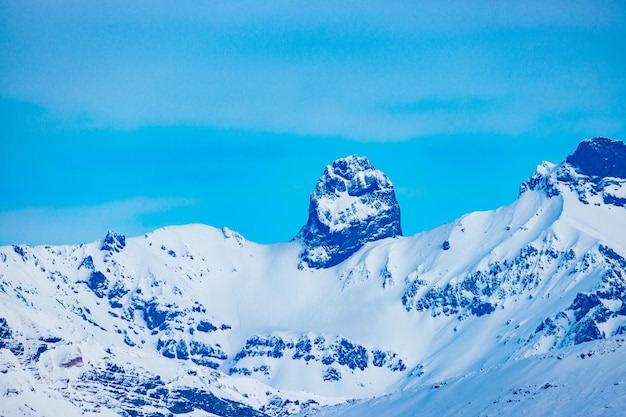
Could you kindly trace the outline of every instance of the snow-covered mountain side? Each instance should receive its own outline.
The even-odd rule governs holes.
[[[478,415],[483,414],[536,415],[549,408],[564,416],[583,408],[586,415],[612,415],[626,404],[622,388],[626,376],[624,342],[626,321],[626,144],[608,138],[584,140],[572,155],[559,165],[544,162],[521,188],[517,201],[493,211],[472,213],[429,232],[402,238],[398,206],[390,180],[364,158],[353,156],[329,164],[312,194],[308,221],[292,242],[269,245],[254,244],[232,230],[199,225],[168,227],[131,239],[110,231],[102,241],[76,246],[4,246],[0,255],[0,415],[101,415],[156,416],[161,415],[280,416],[292,414],[391,415],[414,415],[421,409],[428,415]],[[583,372],[589,385],[577,380]],[[556,406],[570,400],[573,406]]]

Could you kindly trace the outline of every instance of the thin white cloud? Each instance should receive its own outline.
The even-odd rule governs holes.
[[[598,28],[623,27],[624,7],[619,1],[490,1],[478,3],[465,0],[446,2],[257,2],[253,1],[197,3],[145,2],[70,2],[60,5],[47,2],[26,2],[14,7],[8,4],[4,25],[4,39],[0,39],[0,96],[42,104],[53,117],[67,123],[126,130],[149,125],[194,125],[319,136],[339,136],[363,140],[402,140],[431,134],[472,132],[518,134],[533,130],[551,114],[577,112],[594,123],[578,123],[601,128],[609,134],[623,115],[609,108],[620,101],[624,78],[615,72],[597,73],[593,57],[572,62],[569,50],[559,51],[560,43],[575,49],[566,36],[574,28],[596,32]],[[388,111],[395,106],[426,102],[453,103],[448,106],[405,112]],[[563,31],[546,41],[542,36],[548,28]],[[614,56],[604,55],[609,68]],[[478,102],[493,104],[489,107],[471,105]],[[532,31],[537,29],[537,44]]]
[[[27,244],[31,245],[50,244],[75,244],[91,242],[104,236],[109,229],[132,236],[146,232],[142,217],[147,214],[167,212],[173,208],[195,204],[195,200],[179,198],[133,198],[126,200],[106,203],[101,205],[60,208],[34,207],[0,212],[0,244]]]
[[[375,0],[347,0],[342,2],[277,0],[273,1],[244,0],[240,1],[216,0],[209,2],[154,0],[138,0],[131,3],[121,0],[102,1],[67,0],[62,3],[55,3],[44,0],[25,0],[18,3],[6,4],[4,8],[10,17],[21,16],[39,19],[38,23],[45,25],[54,22],[64,24],[82,22],[88,26],[95,23],[172,22],[242,25],[254,23],[283,24],[314,26],[326,23],[352,25],[355,21],[367,26],[396,31],[447,30],[462,30],[485,27],[589,26],[606,26],[618,22],[625,6],[618,0],[556,0],[549,2],[538,0],[527,0],[522,3],[516,0],[484,0],[478,3],[472,0],[424,1],[391,0],[383,2]]]

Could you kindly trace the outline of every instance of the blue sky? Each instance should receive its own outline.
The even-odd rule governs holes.
[[[248,239],[264,243],[290,240],[306,221],[309,193],[328,162],[351,153],[367,155],[375,166],[387,173],[396,186],[405,234],[413,234],[446,223],[469,211],[491,209],[510,202],[517,196],[517,187],[543,159],[559,163],[582,139],[599,135],[625,139],[626,56],[622,40],[626,38],[626,5],[620,1],[552,1],[347,2],[247,1],[178,2],[16,1],[0,1],[0,244],[82,243],[97,240],[110,229],[133,236],[170,224],[201,223],[238,230]]]

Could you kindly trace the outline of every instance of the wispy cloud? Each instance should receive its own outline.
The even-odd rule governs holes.
[[[63,208],[56,208],[36,207],[0,212],[0,244],[28,244],[32,245],[49,244],[74,244],[90,242],[103,237],[110,228],[119,232],[130,235],[137,235],[146,231],[144,217],[150,214],[166,212],[178,207],[196,204],[194,200],[178,198],[134,198],[126,200],[106,203],[100,205]]]
[[[532,131],[555,111],[565,115],[574,111],[591,121],[565,124],[613,129],[624,116],[618,105],[625,88],[622,75],[623,59],[610,48],[604,52],[598,48],[623,32],[625,14],[621,1],[489,1],[479,4],[465,0],[446,2],[301,2],[279,1],[269,4],[255,1],[198,3],[142,2],[69,2],[62,5],[36,1],[5,6],[0,43],[0,95],[41,104],[57,119],[90,126],[125,129],[154,125],[194,125],[308,135],[335,136],[366,140],[401,140],[436,133],[480,132],[514,134]],[[411,112],[392,110],[408,103],[422,103]],[[486,108],[481,103],[497,103],[497,107]]]

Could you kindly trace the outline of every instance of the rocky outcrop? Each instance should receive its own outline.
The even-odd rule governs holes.
[[[623,142],[602,137],[597,137],[582,141],[573,154],[560,164],[556,165],[545,162],[538,167],[536,172],[525,182],[520,186],[520,194],[530,190],[542,190],[549,198],[559,195],[563,189],[568,189],[576,193],[578,200],[584,204],[606,204],[621,207],[626,206],[626,156],[626,146]]]
[[[116,252],[120,252],[124,248],[126,244],[126,239],[124,235],[115,233],[111,230],[109,230],[102,243],[101,248],[102,251]]]
[[[621,141],[611,139],[603,137],[596,137],[596,138],[585,140],[580,143],[574,153],[566,158],[566,162],[573,166],[580,173],[588,176],[597,178],[612,177],[626,179],[626,145]]]
[[[353,155],[335,161],[325,169],[310,197],[309,215],[307,223],[299,232],[296,237],[304,246],[301,256],[302,263],[313,268],[324,268],[336,265],[346,259],[368,242],[401,235],[400,210],[391,181],[385,174],[373,167],[367,158]]]

